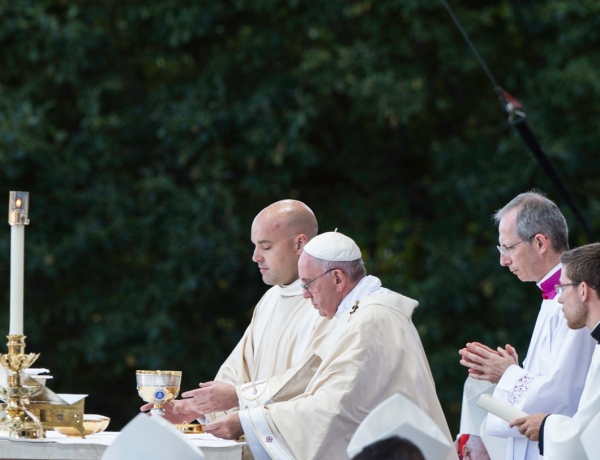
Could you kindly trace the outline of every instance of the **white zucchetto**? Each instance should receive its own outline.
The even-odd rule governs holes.
[[[336,231],[321,234],[315,237],[304,246],[304,251],[313,257],[324,260],[334,262],[339,262],[354,261],[361,258],[361,251],[354,241],[350,238]]]

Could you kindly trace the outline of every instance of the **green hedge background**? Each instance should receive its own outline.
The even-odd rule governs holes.
[[[0,0],[0,197],[10,190],[30,190],[31,223],[26,232],[26,351],[42,353],[37,366],[50,368],[55,378],[48,385],[57,392],[87,393],[86,412],[112,416],[111,429],[118,429],[135,415],[141,403],[135,389],[135,369],[171,368],[184,371],[183,389],[212,378],[247,326],[253,307],[266,289],[251,258],[250,225],[255,214],[270,203],[288,197],[303,200],[316,212],[322,232],[337,228],[360,243],[369,272],[381,278],[385,286],[421,301],[415,317],[453,434],[458,428],[462,386],[466,373],[458,363],[458,348],[473,339],[493,345],[514,344],[523,359],[541,299],[535,284],[522,284],[500,265],[491,214],[517,194],[537,186],[558,202],[571,225],[570,246],[586,243],[585,235],[505,117],[491,86],[440,3],[434,0],[325,1],[279,0],[226,0],[220,1],[140,0]],[[600,136],[600,5],[597,1],[452,1],[455,11],[501,84],[524,103],[530,124],[594,231],[600,230],[600,165],[596,154]],[[0,234],[0,330],[8,330],[10,233],[8,224]]]

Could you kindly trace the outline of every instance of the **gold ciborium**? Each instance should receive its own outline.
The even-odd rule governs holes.
[[[140,396],[145,402],[155,405],[150,412],[153,415],[164,416],[165,412],[163,406],[175,398],[179,394],[182,371],[163,371],[157,370],[153,371],[143,370],[136,371],[137,389]]]

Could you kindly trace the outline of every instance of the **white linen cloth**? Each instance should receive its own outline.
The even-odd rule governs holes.
[[[119,432],[105,432],[89,435],[84,438],[77,436],[67,436],[54,431],[46,431],[46,438],[40,439],[33,439],[17,438],[0,436],[0,442],[35,443],[79,444],[83,444],[102,445],[109,446],[117,439],[120,434]],[[185,434],[186,439],[190,441],[194,446],[198,447],[225,448],[240,445],[244,445],[247,443],[231,440],[224,440],[207,433],[199,434]]]

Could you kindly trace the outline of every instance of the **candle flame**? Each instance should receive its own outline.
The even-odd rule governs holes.
[[[22,206],[22,201],[21,199],[17,199],[15,203],[17,208],[21,208]]]

